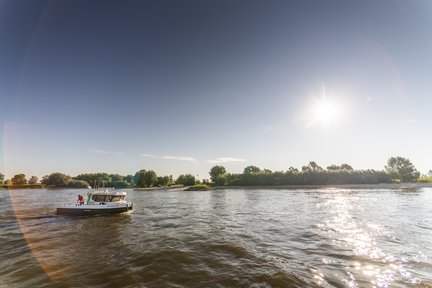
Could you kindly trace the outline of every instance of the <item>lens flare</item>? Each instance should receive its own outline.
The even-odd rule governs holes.
[[[327,128],[329,126],[338,122],[342,113],[342,109],[336,98],[328,97],[325,92],[325,87],[323,82],[323,94],[318,98],[313,98],[313,104],[310,110],[310,116],[308,117],[310,120],[307,126],[308,128],[314,125],[319,125],[323,126]]]

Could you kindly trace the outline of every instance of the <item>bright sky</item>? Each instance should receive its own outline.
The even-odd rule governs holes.
[[[58,171],[74,176],[87,172],[132,174],[141,169],[152,169],[161,175],[190,173],[206,179],[211,166],[221,164],[231,172],[241,172],[245,166],[252,165],[273,170],[286,170],[291,166],[299,168],[312,160],[324,167],[333,164],[348,163],[356,169],[382,169],[390,156],[408,157],[422,174],[432,169],[432,1],[403,1],[115,1],[32,1],[0,0],[0,136],[0,171],[10,177],[19,172],[40,177]]]

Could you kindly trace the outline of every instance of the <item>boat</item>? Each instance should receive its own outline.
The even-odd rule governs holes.
[[[57,207],[57,214],[72,215],[80,216],[89,215],[111,214],[127,212],[133,210],[133,203],[129,202],[124,199],[127,193],[123,191],[116,191],[112,189],[98,189],[87,192],[87,201],[84,201],[84,198],[81,198],[81,201],[77,201],[77,204],[66,204],[60,207]]]

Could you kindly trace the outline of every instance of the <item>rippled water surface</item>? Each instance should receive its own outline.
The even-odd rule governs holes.
[[[432,188],[422,188],[411,190],[395,189],[347,189],[327,188],[308,190],[222,190],[206,192],[164,191],[128,191],[128,199],[134,202],[134,211],[128,214],[93,217],[68,217],[55,215],[55,206],[74,201],[81,190],[0,190],[0,287],[261,287],[432,287]]]

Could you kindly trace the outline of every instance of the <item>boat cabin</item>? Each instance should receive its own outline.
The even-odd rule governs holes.
[[[125,195],[121,195],[103,194],[93,194],[91,198],[92,198],[93,201],[98,202],[115,202],[123,200],[125,197]]]

